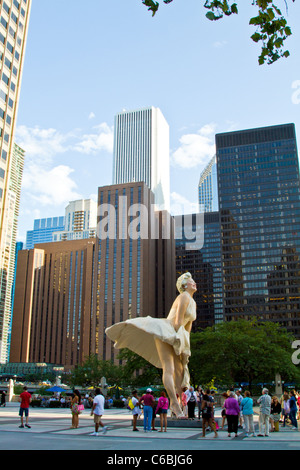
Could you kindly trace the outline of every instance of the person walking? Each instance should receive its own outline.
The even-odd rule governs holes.
[[[152,408],[154,400],[154,399],[151,388],[146,389],[146,394],[144,394],[141,398],[139,402],[140,405],[143,404],[144,420],[144,432],[151,432],[151,427],[153,408]]]
[[[214,437],[217,438],[218,434],[216,428],[216,424],[213,418],[213,403],[209,396],[210,391],[208,389],[205,394],[202,397],[202,403],[201,408],[202,406],[202,437],[205,437],[206,429],[207,425],[208,426],[214,431],[215,435]]]
[[[195,408],[196,404],[197,396],[192,385],[191,387],[190,385],[189,390],[187,397],[188,416],[188,418],[194,420],[195,418]]]
[[[245,427],[246,432],[244,436],[248,437],[250,432],[251,432],[253,437],[255,437],[256,436],[254,428],[253,415],[254,415],[253,408],[253,400],[250,395],[250,391],[245,391],[244,398],[242,398],[242,400],[240,404],[240,409],[241,409]]]
[[[99,426],[103,427],[102,428],[102,434],[106,434],[107,430],[107,426],[104,425],[102,421],[102,417],[104,413],[105,403],[105,399],[102,393],[100,388],[97,388],[95,392],[95,396],[93,400],[92,408],[91,412],[91,416],[94,416],[94,421],[95,429],[93,433],[91,433],[91,435],[96,436],[98,436]]]
[[[297,411],[297,403],[294,390],[291,390],[289,393],[290,397],[289,401],[290,413],[290,419],[292,424],[292,428],[293,430],[297,430],[298,429],[297,418],[296,419]]]
[[[161,415],[160,416],[160,424],[161,428],[159,432],[163,432],[163,426],[164,428],[164,432],[167,432],[167,413],[169,405],[169,401],[164,391],[162,391],[157,404],[156,413]]]
[[[258,398],[257,403],[260,404],[259,421],[259,432],[258,436],[261,437],[266,436],[264,437],[269,437],[269,421],[271,410],[271,398],[269,394],[268,395],[268,390],[267,388],[263,388],[261,397]],[[263,428],[265,429],[265,433],[263,435]]]
[[[25,415],[26,420],[25,425],[27,428],[32,428],[29,424],[29,406],[32,400],[31,394],[28,391],[27,386],[23,386],[23,391],[20,395],[19,400],[20,404],[19,415],[21,419],[21,423],[20,428],[24,428],[23,414],[24,415]]]
[[[240,413],[240,408],[237,399],[236,400],[235,395],[234,391],[230,391],[229,396],[226,400],[225,399],[224,405],[226,412],[226,416],[228,424],[228,437],[231,437],[231,432],[234,432],[236,438],[238,435],[238,421]]]

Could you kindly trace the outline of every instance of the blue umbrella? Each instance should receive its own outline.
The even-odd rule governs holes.
[[[65,390],[57,386],[53,386],[52,388],[46,389],[46,391],[55,392],[61,392],[65,391]]]

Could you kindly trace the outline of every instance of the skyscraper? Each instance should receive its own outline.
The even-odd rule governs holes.
[[[0,93],[0,298],[0,362],[5,362],[7,358],[7,347],[8,329],[10,322],[10,305],[12,280],[9,279],[14,270],[14,260],[15,250],[12,233],[16,229],[11,227],[12,218],[15,225],[15,214],[18,209],[15,203],[17,195],[12,188],[15,173],[18,149],[14,145],[13,139],[16,122],[26,42],[28,28],[31,0],[3,0],[0,4],[0,62],[1,66]]]
[[[97,216],[97,202],[91,199],[82,199],[69,202],[65,210],[65,226],[63,230],[58,230],[53,232],[53,241],[68,240],[88,238],[96,236]]]
[[[206,166],[202,172],[200,178],[198,187],[199,201],[199,211],[210,212],[214,212],[218,211],[218,197],[217,174],[217,169],[216,156],[214,156]]]
[[[27,231],[26,236],[26,249],[32,249],[37,244],[42,243],[53,242],[53,233],[57,231],[63,231],[65,227],[65,220],[64,216],[58,216],[56,217],[37,219],[34,220],[33,230]]]
[[[5,209],[3,216],[1,230],[1,251],[2,267],[0,271],[0,343],[1,363],[6,362],[8,358],[9,346],[8,342],[10,329],[12,310],[12,290],[15,272],[15,265],[17,228],[19,211],[21,186],[24,164],[24,151],[14,143],[10,167]]]
[[[218,171],[218,184],[220,213],[224,304],[224,320],[232,320],[240,317],[249,318],[254,316],[261,320],[277,321],[298,337],[300,337],[300,201],[299,168],[295,130],[293,124],[281,125],[220,134],[216,135]]]
[[[176,265],[176,279],[185,272],[190,272],[197,285],[197,292],[193,295],[197,305],[197,317],[193,325],[194,331],[205,328],[219,322],[223,321],[223,306],[222,283],[221,256],[221,242],[219,212],[204,213],[203,225],[199,227],[196,221],[196,214],[193,214],[189,221],[183,215],[175,216]],[[186,241],[185,233],[196,233],[196,230],[204,230],[204,241],[203,246],[199,249],[186,249]]]
[[[175,246],[173,228],[170,216],[166,211],[152,212],[153,194],[145,183],[129,183],[122,185],[114,185],[99,188],[99,238],[84,239],[40,244],[33,249],[19,251],[15,289],[15,295],[10,354],[10,362],[44,362],[63,365],[69,367],[83,362],[88,355],[96,354],[100,359],[117,361],[117,355],[112,342],[105,336],[105,328],[116,322],[139,316],[150,316],[163,317],[168,313],[175,296]],[[169,226],[170,236],[163,238],[164,228]]]
[[[169,163],[169,127],[161,111],[157,108],[153,107],[148,108],[132,111],[125,111],[116,115],[115,119],[114,134],[113,184],[120,184],[132,182],[144,182],[153,191],[155,203],[158,210],[170,210],[170,186]]]

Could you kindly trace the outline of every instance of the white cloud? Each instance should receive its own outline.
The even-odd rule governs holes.
[[[89,115],[88,119],[94,119],[96,116],[94,112],[91,112]]]
[[[53,206],[57,206],[68,203],[70,200],[74,200],[82,198],[82,195],[77,192],[77,184],[72,180],[71,175],[74,170],[66,165],[59,165],[47,170],[39,165],[32,164],[24,169],[22,188],[26,193],[27,198],[29,198],[32,203],[37,203],[43,206],[49,205]]]
[[[197,133],[183,135],[180,139],[180,146],[172,155],[171,160],[174,165],[184,168],[192,168],[197,166],[206,164],[211,159],[215,153],[215,146],[214,135],[216,126],[213,124],[207,124],[200,129]]]
[[[19,146],[23,148],[26,152],[26,158],[38,157],[47,160],[51,159],[54,155],[63,153],[68,150],[67,142],[73,134],[63,134],[53,128],[46,129],[42,129],[37,126],[33,128],[24,125],[16,127],[15,139]]]
[[[28,202],[32,211],[41,206],[48,206],[53,208],[67,203],[71,200],[79,199],[83,197],[78,191],[77,185],[75,181],[75,170],[67,164],[62,164],[62,155],[74,158],[74,153],[88,155],[94,154],[102,151],[112,153],[113,145],[113,128],[109,127],[106,123],[101,123],[100,125],[92,127],[90,133],[83,134],[79,129],[74,129],[68,132],[63,133],[54,128],[50,128],[44,129],[38,126],[30,127],[23,125],[16,128],[15,140],[25,151],[25,163],[23,176],[22,195]],[[80,159],[73,162],[78,166]],[[56,164],[59,157],[61,164]]]
[[[218,48],[224,47],[224,46],[228,44],[228,42],[224,40],[222,41],[216,41],[213,43],[213,47]]]
[[[114,137],[113,132],[113,127],[109,127],[105,122],[101,124],[93,127],[94,132],[87,134],[83,135],[80,141],[74,146],[74,150],[81,153],[89,154],[101,151],[113,152],[113,141]]]
[[[91,132],[83,134],[77,128],[66,133],[62,133],[53,128],[44,129],[37,126],[33,127],[28,127],[24,125],[17,127],[16,132],[15,139],[19,146],[26,151],[26,158],[30,160],[33,157],[38,157],[49,161],[57,155],[71,151],[87,154],[104,151],[112,153],[113,149],[113,127],[108,126],[105,122],[93,127]]]

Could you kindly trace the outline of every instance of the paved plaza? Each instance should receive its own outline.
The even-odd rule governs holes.
[[[31,428],[19,429],[20,419],[18,415],[19,403],[7,403],[6,407],[0,407],[0,450],[86,450],[127,451],[136,450],[165,451],[169,453],[173,451],[218,450],[276,450],[300,450],[300,432],[293,430],[288,426],[284,428],[280,425],[280,431],[271,433],[269,437],[246,437],[244,429],[239,429],[239,434],[236,439],[233,433],[229,439],[226,426],[223,431],[219,431],[218,438],[214,438],[214,433],[210,432],[203,438],[201,428],[175,428],[169,427],[166,433],[155,432],[144,433],[143,428],[139,427],[139,432],[132,432],[131,415],[127,409],[114,409],[106,410],[103,420],[108,427],[108,432],[104,435],[90,436],[94,430],[93,419],[90,415],[90,410],[85,410],[80,416],[78,429],[71,429],[71,414],[69,409],[30,408],[30,417],[29,422]],[[220,423],[221,409],[216,408],[216,418]],[[256,412],[254,420],[258,434],[258,414]]]

